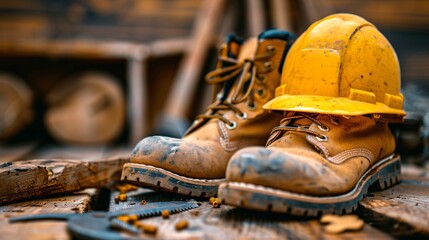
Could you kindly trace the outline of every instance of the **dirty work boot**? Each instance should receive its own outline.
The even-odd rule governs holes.
[[[395,154],[395,140],[388,126],[388,122],[402,121],[405,114],[403,110],[403,97],[400,91],[400,80],[398,60],[391,45],[372,24],[357,16],[348,14],[338,14],[330,16],[315,23],[294,43],[286,58],[280,86],[276,90],[276,97],[264,106],[264,108],[283,112],[283,118],[278,126],[273,129],[265,148],[261,147],[251,147],[240,150],[232,156],[227,168],[226,176],[227,182],[220,185],[219,196],[224,203],[253,209],[311,216],[328,213],[344,214],[354,211],[370,186],[389,187],[400,180],[400,157]]]
[[[274,128],[268,147],[253,147],[240,150],[232,157],[227,169],[226,176],[228,183],[220,186],[219,195],[227,204],[260,210],[290,213],[296,215],[307,215],[312,216],[324,213],[350,213],[356,209],[358,203],[367,192],[369,186],[377,181],[382,189],[398,182],[400,175],[400,165],[399,156],[394,155],[395,145],[394,138],[386,123],[379,122],[371,117],[361,116],[352,116],[348,117],[328,115],[287,112],[279,127]]]
[[[261,108],[264,104],[274,97],[274,89],[280,84],[280,71],[285,54],[293,40],[293,36],[286,31],[274,30],[269,30],[256,37],[243,42],[235,37],[229,36],[220,53],[218,68],[207,75],[205,80],[214,84],[217,90],[216,100],[208,107],[206,112],[198,117],[182,139],[159,136],[148,137],[139,142],[131,154],[131,163],[125,164],[122,174],[122,180],[127,180],[157,189],[177,192],[184,195],[207,197],[214,196],[217,192],[218,185],[225,180],[225,170],[231,155],[241,148],[254,145],[262,145],[266,142],[270,131],[278,122],[281,116],[271,114]]]

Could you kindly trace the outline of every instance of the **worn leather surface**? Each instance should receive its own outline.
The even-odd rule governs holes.
[[[330,128],[326,131],[320,130],[317,124],[307,119],[296,120],[295,125],[309,126],[310,129],[326,136],[328,141],[321,141],[311,134],[292,131],[288,131],[266,148],[260,147],[254,147],[243,149],[234,154],[229,163],[226,176],[228,181],[251,183],[264,186],[296,193],[321,196],[342,194],[351,190],[356,184],[358,180],[368,168],[378,161],[394,153],[395,147],[394,138],[386,123],[378,122],[371,118],[362,116],[347,117],[337,116],[338,126],[326,115],[319,114],[316,119]]]
[[[277,125],[282,116],[265,111],[262,106],[274,96],[274,91],[280,82],[279,66],[286,46],[286,41],[275,39],[260,40],[253,38],[243,43],[238,58],[239,62],[243,62],[249,59],[252,60],[256,55],[266,54],[268,44],[276,49],[271,57],[263,61],[255,61],[256,75],[264,74],[266,78],[265,83],[257,82],[253,85],[255,109],[248,108],[247,100],[234,105],[248,117],[242,120],[233,110],[221,110],[224,117],[230,121],[236,122],[236,129],[229,129],[223,121],[216,119],[206,120],[202,119],[195,121],[188,134],[181,139],[177,139],[158,136],[149,137],[142,140],[135,148],[131,157],[131,163],[141,163],[165,169],[183,176],[194,178],[209,179],[224,178],[227,164],[230,158],[237,150],[249,146],[263,146],[267,139],[272,128]],[[231,101],[231,95],[226,100]],[[231,92],[234,92],[234,87]]]

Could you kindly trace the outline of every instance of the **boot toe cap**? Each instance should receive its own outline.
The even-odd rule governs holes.
[[[270,149],[259,147],[253,147],[240,150],[232,156],[227,168],[226,177],[228,181],[249,183],[281,190],[306,194],[323,195],[332,193],[337,186],[330,179],[338,179],[331,171],[318,161],[308,161],[307,157],[296,154],[278,150],[274,148]]]
[[[152,136],[144,139],[139,142],[134,149],[131,155],[131,162],[145,164],[164,169],[183,176],[193,178],[209,179],[224,178],[228,158],[219,146],[211,141],[200,141],[196,142],[191,140],[181,139],[159,136]]]

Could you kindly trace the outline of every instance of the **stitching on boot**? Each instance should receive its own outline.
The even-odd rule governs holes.
[[[368,150],[363,148],[356,148],[358,149],[347,150],[342,152],[338,154],[334,157],[328,157],[328,160],[337,164],[338,164],[342,163],[351,158],[357,156],[366,158],[369,162],[371,164],[374,158],[374,156],[371,151]]]
[[[340,164],[351,158],[356,157],[362,157],[366,158],[369,162],[369,164],[372,164],[374,157],[373,153],[367,149],[363,148],[358,148],[350,150],[347,150],[340,153],[333,157],[331,157],[329,152],[327,148],[322,144],[314,137],[309,135],[305,136],[309,142],[313,144],[319,149],[322,151],[325,156],[325,159],[335,164]]]
[[[229,141],[229,137],[228,132],[224,124],[224,123],[219,121],[218,124],[221,134],[221,135],[219,138],[221,144],[223,148],[227,151],[234,151],[238,149],[239,148],[239,144],[235,143]]]

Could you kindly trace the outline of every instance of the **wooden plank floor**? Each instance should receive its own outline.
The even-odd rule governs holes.
[[[367,196],[356,213],[366,223],[360,231],[346,232],[338,235],[328,234],[324,229],[324,225],[319,222],[319,218],[306,218],[238,209],[222,204],[220,208],[213,208],[207,199],[194,199],[200,202],[201,206],[195,209],[173,215],[168,219],[152,217],[140,221],[157,226],[157,235],[142,233],[136,237],[155,239],[392,239],[396,238],[407,239],[416,238],[429,240],[429,173],[427,169],[404,165],[402,173],[402,182],[398,185],[380,192],[373,192]],[[119,209],[139,205],[141,201],[154,202],[184,200],[190,200],[187,197],[171,193],[153,191],[149,189],[141,188],[127,193],[128,197],[126,202],[115,203],[114,198],[119,193],[112,184],[110,189],[104,188],[98,191],[92,190],[83,192],[63,194],[34,200],[23,201],[0,206],[0,239],[70,239],[66,229],[66,223],[59,221],[44,221],[12,224],[8,222],[8,217],[40,213],[81,213],[92,209],[113,211]],[[108,156],[123,156],[129,154],[129,149],[109,150],[102,148],[90,150],[79,150],[72,148],[45,149],[41,148],[31,156],[39,158],[64,156],[68,158],[84,158],[83,163],[97,162],[101,158]],[[188,221],[189,227],[181,231],[175,230],[175,224],[181,220]],[[3,185],[5,179],[0,179]]]
[[[392,187],[380,192],[374,192],[366,197],[361,203],[362,206],[383,215],[394,219],[400,222],[406,223],[414,227],[416,231],[429,234],[429,172],[421,168],[410,166],[404,166],[402,169],[402,180],[401,184]]]
[[[0,239],[71,239],[67,232],[67,223],[63,221],[43,221],[20,223],[9,223],[8,220],[10,217],[14,217],[33,214],[54,213],[80,213],[88,211],[91,202],[91,198],[95,195],[96,191],[95,189],[89,189],[82,192],[42,199],[31,200],[18,203],[14,203],[0,207]]]
[[[226,205],[222,205],[218,208],[214,208],[206,199],[198,199],[202,205],[195,209],[173,215],[168,219],[164,219],[161,217],[154,217],[141,220],[144,223],[157,226],[158,230],[157,235],[142,233],[137,237],[144,238],[167,239],[392,239],[389,235],[366,224],[362,230],[354,232],[348,232],[338,235],[332,235],[324,232],[322,223],[320,224],[318,218],[300,218],[279,214],[250,211],[243,209],[238,209]],[[149,203],[152,202],[184,200],[190,200],[190,198],[172,193],[156,192],[147,189],[139,188],[138,190],[126,193],[128,197],[126,202],[115,203],[113,199],[119,192],[112,192],[112,196],[110,206],[111,211],[138,205],[143,200]],[[175,224],[183,219],[189,222],[189,228],[179,231],[175,230]]]

